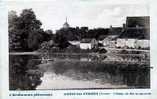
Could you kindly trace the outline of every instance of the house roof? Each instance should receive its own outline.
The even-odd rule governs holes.
[[[120,35],[110,35],[105,38],[106,39],[110,39],[111,40],[115,39]]]
[[[92,43],[90,42],[94,39],[89,38],[85,38],[81,40],[81,43]]]

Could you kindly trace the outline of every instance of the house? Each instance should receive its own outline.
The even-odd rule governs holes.
[[[102,39],[102,42],[103,46],[108,47],[115,47],[115,41],[118,36],[119,35],[111,35],[107,36],[106,39],[105,37],[103,41]]]
[[[137,39],[126,39],[126,47],[129,48],[135,48],[136,46]]]
[[[137,40],[136,44],[136,48],[149,49],[150,47],[150,43],[149,42],[151,41],[147,40]]]
[[[84,49],[85,50],[95,48],[98,46],[98,43],[96,39],[84,38],[86,39],[82,39],[80,43],[80,49]]]
[[[101,36],[101,39],[99,39],[99,43],[100,43],[105,47],[112,47],[112,48],[116,46],[116,40],[122,32],[122,29],[124,28],[120,27],[112,27],[112,25],[111,25],[108,31],[108,35]],[[103,38],[102,39],[102,37],[103,37]]]
[[[136,45],[137,39],[133,39],[125,38],[121,39],[123,38],[118,38],[116,41],[116,47],[121,48],[136,48]]]
[[[124,39],[118,38],[116,41],[116,47],[118,48],[122,48],[126,47],[126,39]]]
[[[123,48],[134,48],[138,49],[139,48],[149,48],[150,31],[150,17],[148,16],[138,16],[134,17],[127,17],[126,22],[126,24],[123,24],[123,28],[122,32],[119,37],[116,41],[116,47]]]
[[[128,48],[141,49],[139,48],[145,49],[149,49],[150,44],[149,46],[149,40],[143,39],[130,39],[126,38],[124,39],[118,38],[116,41],[116,47],[121,48]]]

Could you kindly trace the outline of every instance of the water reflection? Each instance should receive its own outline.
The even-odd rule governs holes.
[[[38,56],[24,55],[10,55],[9,58],[9,89],[12,90],[32,90],[36,89],[36,88],[41,82],[40,77],[43,76],[41,71],[39,69],[37,65],[40,64],[40,60],[38,60],[39,58]]]
[[[10,90],[19,90],[17,89],[24,90],[45,89],[62,89],[67,88],[65,89],[72,88],[149,88],[150,86],[150,71],[149,64],[133,64],[108,62],[96,61],[96,59],[83,57],[76,58],[64,57],[52,57],[54,56],[44,58],[40,56],[22,55],[10,55],[9,64],[9,82]],[[102,58],[103,60],[107,57],[105,56],[106,57]],[[42,62],[45,61],[47,62]]]
[[[82,81],[89,81],[101,84],[101,86],[106,84],[107,83],[111,84],[109,87],[108,85],[107,88],[113,88],[115,86],[114,88],[117,88],[116,86],[117,84],[118,88],[123,88],[125,84],[127,87],[125,88],[149,88],[150,79],[149,78],[150,76],[149,71],[150,73],[149,68],[143,65],[134,64],[130,65],[123,64],[107,63],[83,61],[79,62],[80,61],[54,61],[56,62],[52,62],[43,68],[53,75],[59,76],[61,75],[72,78],[73,80]],[[78,86],[73,86],[73,88],[80,86],[78,82]],[[95,88],[99,88],[99,86],[92,86]],[[104,88],[106,88],[107,87],[105,86],[101,87]],[[70,87],[72,86],[69,82]],[[60,83],[62,82],[57,82]],[[40,87],[42,88],[41,85]],[[67,88],[69,87],[68,85]]]

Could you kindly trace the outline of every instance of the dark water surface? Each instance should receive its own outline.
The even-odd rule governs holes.
[[[97,60],[84,57],[77,58],[71,57],[72,58],[55,57],[51,56],[48,60],[36,55],[10,55],[9,58],[9,86],[10,90],[25,90],[46,89],[61,89],[94,88],[149,88],[150,86],[150,69],[148,65],[144,64],[138,64],[136,63],[132,64],[112,62],[104,62]],[[105,58],[102,59],[105,60]]]

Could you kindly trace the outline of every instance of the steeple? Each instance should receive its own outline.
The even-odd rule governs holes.
[[[66,24],[67,22],[67,16],[66,18]]]
[[[66,21],[63,25],[63,28],[67,29],[67,28],[71,27],[70,26],[67,21],[67,17],[66,16]]]

